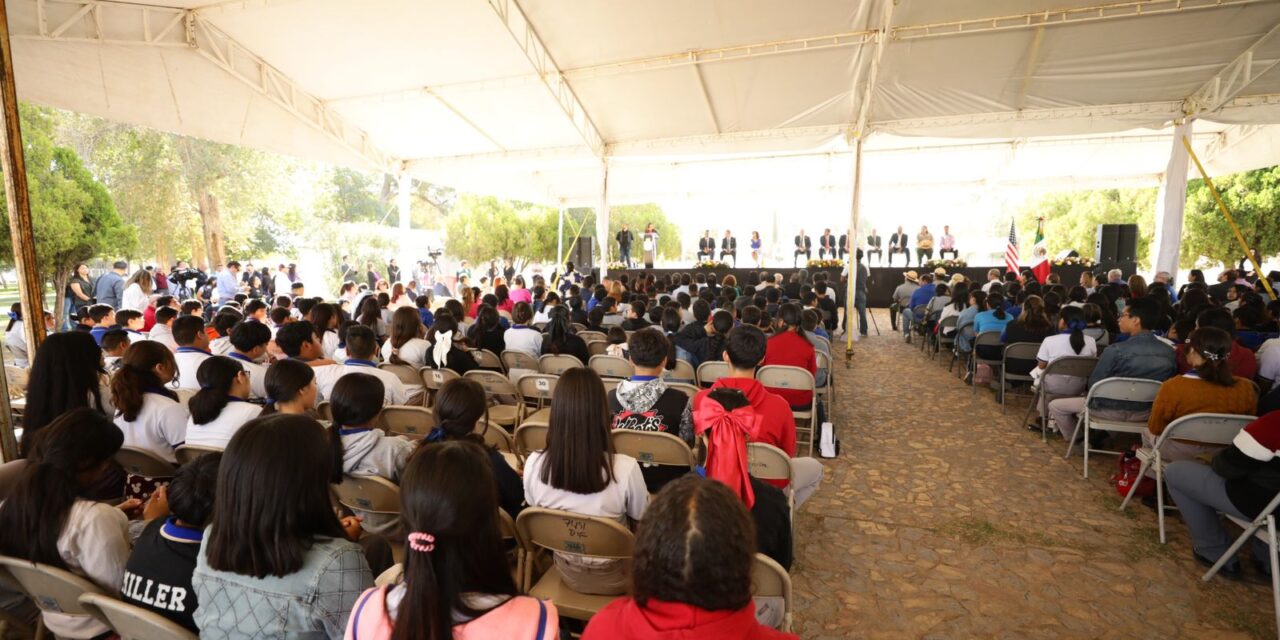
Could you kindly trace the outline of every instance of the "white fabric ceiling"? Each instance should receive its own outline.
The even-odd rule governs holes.
[[[20,98],[117,120],[344,165],[398,171],[470,191],[569,205],[599,204],[603,158],[609,159],[609,202],[617,204],[680,196],[850,189],[851,140],[866,103],[864,182],[871,190],[933,184],[1036,186],[1154,183],[1170,152],[1169,124],[1189,111],[1198,115],[1196,146],[1214,171],[1232,171],[1279,163],[1280,73],[1280,0],[1023,0],[862,0],[731,0],[619,2],[608,0],[231,0],[149,0],[126,3],[85,0],[7,0]],[[1222,80],[1223,100],[1187,101],[1216,75]],[[1247,74],[1222,73],[1248,50]]]

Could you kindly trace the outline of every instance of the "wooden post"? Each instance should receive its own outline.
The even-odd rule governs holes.
[[[0,111],[4,132],[1,142],[0,169],[3,173],[8,216],[16,266],[20,300],[27,338],[29,356],[33,358],[45,335],[43,312],[43,286],[38,273],[22,140],[14,79],[12,52],[5,4],[0,2]],[[0,441],[5,460],[15,459],[17,454],[13,436],[12,414],[7,391],[0,398],[0,427],[3,431]]]

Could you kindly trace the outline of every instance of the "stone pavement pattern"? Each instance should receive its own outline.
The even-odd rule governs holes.
[[[1002,415],[993,391],[980,388],[976,396],[941,364],[891,333],[886,311],[876,314],[883,335],[856,344],[852,369],[844,370],[843,341],[835,345],[837,386],[834,414],[843,454],[826,462],[824,486],[796,513],[795,632],[803,638],[1263,638],[1276,636],[1270,588],[1215,580],[1201,583],[1202,568],[1193,561],[1184,523],[1173,513],[1166,520],[1170,544],[1159,544],[1154,510],[1138,504],[1120,513],[1118,493],[1106,482],[1117,464],[1114,456],[1094,456],[1088,480],[1081,479],[1082,457],[1063,460],[1064,440],[1051,437],[1048,444],[1019,425],[1028,400],[1011,395],[1008,414]]]

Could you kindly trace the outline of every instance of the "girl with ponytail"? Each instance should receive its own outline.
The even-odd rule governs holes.
[[[462,440],[484,445],[484,439],[477,429],[482,420],[487,424],[487,411],[488,403],[483,387],[473,379],[460,378],[446,382],[436,396],[433,411],[436,426],[426,438],[426,442],[436,442]],[[498,489],[500,506],[513,518],[518,517],[525,499],[523,481],[499,451],[491,447],[485,447]]]
[[[1201,327],[1191,333],[1185,353],[1186,360],[1193,370],[1168,380],[1162,384],[1153,404],[1146,431],[1141,434],[1146,447],[1153,447],[1156,439],[1170,423],[1179,418],[1196,413],[1217,413],[1241,415],[1251,415],[1255,413],[1257,401],[1255,387],[1249,380],[1232,376],[1229,358],[1233,342],[1232,336],[1222,329],[1214,327]],[[1202,453],[1216,451],[1218,447],[1209,447],[1188,441],[1168,440],[1161,448],[1162,459],[1170,461],[1190,460]]]
[[[201,389],[187,402],[190,418],[187,426],[186,443],[195,446],[223,449],[239,428],[262,413],[262,406],[246,402],[250,392],[250,377],[239,361],[226,356],[213,356],[202,362],[196,374]]]
[[[349,636],[377,640],[439,640],[493,638],[548,640],[559,637],[558,614],[554,604],[519,594],[508,567],[498,523],[497,489],[483,448],[466,440],[427,444],[409,461],[401,485],[401,516],[407,531],[403,583],[366,590],[359,598],[347,626]]]
[[[303,415],[311,415],[317,405],[318,390],[313,368],[302,361],[291,359],[274,362],[268,369],[264,383],[267,396],[263,416],[275,413]]]
[[[1084,309],[1076,306],[1065,306],[1060,309],[1058,327],[1060,333],[1045,338],[1037,354],[1038,367],[1030,373],[1037,380],[1032,384],[1044,386],[1045,392],[1053,396],[1073,397],[1081,395],[1086,391],[1087,379],[1057,374],[1041,379],[1043,372],[1050,363],[1064,357],[1097,357],[1097,344],[1094,338],[1084,333],[1087,326]]]
[[[384,402],[385,386],[379,378],[368,374],[351,372],[338,379],[329,397],[332,422],[327,431],[332,453],[332,483],[339,484],[344,475],[361,476],[378,476],[397,483],[406,462],[415,445],[405,438],[388,436],[382,429],[374,427]],[[356,514],[362,517],[365,531],[378,534],[390,533],[397,528],[398,518],[356,510]]]
[[[115,423],[124,434],[124,445],[147,450],[176,465],[175,448],[184,442],[189,418],[187,407],[180,403],[178,397],[169,386],[177,376],[177,365],[172,352],[160,343],[152,341],[139,341],[129,346],[121,360],[121,364],[111,381],[111,391],[116,409]]]
[[[137,499],[127,501],[116,507],[82,498],[82,493],[113,470],[112,458],[122,445],[123,435],[105,415],[84,407],[67,412],[42,429],[29,445],[27,465],[10,488],[0,510],[0,554],[63,568],[90,580],[109,594],[118,597],[130,548],[126,511],[135,509],[141,504]],[[88,616],[73,616],[46,610],[42,615],[45,626],[59,637],[89,638],[108,633],[108,627]]]
[[[976,315],[974,321],[974,328],[976,335],[991,331],[1002,332],[1014,319],[1004,310],[1005,297],[993,286],[985,301],[985,310]],[[1001,360],[1003,355],[1003,346],[987,344],[977,346],[977,353],[980,358],[988,360]]]

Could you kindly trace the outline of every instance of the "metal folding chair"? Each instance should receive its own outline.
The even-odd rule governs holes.
[[[564,354],[545,354],[540,357],[538,361],[538,371],[543,374],[548,374],[558,376],[570,369],[583,367],[583,363],[575,356]]]
[[[1228,549],[1203,576],[1202,580],[1207,582],[1231,559],[1235,557],[1240,548],[1249,540],[1256,537],[1268,545],[1274,609],[1277,627],[1280,631],[1280,556],[1278,556],[1278,546],[1280,542],[1277,537],[1277,532],[1275,511],[1280,504],[1280,494],[1277,494],[1260,514],[1251,521],[1224,514],[1231,522],[1244,529],[1242,533]]]
[[[791,409],[796,421],[797,436],[803,431],[808,433],[809,455],[813,455],[817,416],[817,396],[814,376],[806,369],[799,367],[779,365],[770,365],[758,368],[755,378],[765,387],[800,390],[808,390],[812,395],[809,407],[805,410]]]
[[[1040,343],[1030,343],[1024,342],[1010,344],[1005,347],[1003,354],[1003,358],[1000,369],[1000,380],[1001,386],[999,395],[1001,404],[1002,414],[1006,412],[1006,399],[1007,391],[1006,387],[1009,382],[1033,382],[1033,377],[1028,374],[1012,374],[1008,372],[1008,360],[1030,360],[1034,365],[1040,347]]]
[[[699,386],[704,387],[709,387],[717,380],[722,377],[726,377],[729,373],[729,367],[728,363],[721,360],[710,360],[702,363],[698,366],[696,379]]]
[[[634,375],[635,369],[632,363],[622,358],[613,356],[603,355],[597,355],[590,358],[588,365],[589,367],[603,377],[626,379]]]
[[[978,365],[985,364],[994,370],[1002,367],[1003,357],[999,359],[984,359],[979,356],[978,346],[993,346],[1002,347],[1001,331],[986,331],[979,334],[974,338],[972,350],[970,354],[970,371],[973,375],[970,381],[971,395],[976,395],[976,374]]]
[[[634,544],[634,536],[625,526],[609,518],[585,516],[569,512],[531,507],[522,511],[516,521],[516,530],[524,541],[527,558],[524,567],[529,595],[554,602],[560,615],[579,620],[586,620],[619,596],[602,596],[585,594],[571,590],[564,583],[554,564],[535,582],[532,576],[534,558],[540,549],[587,558],[630,560]]]
[[[1160,383],[1149,379],[1129,378],[1108,378],[1095,383],[1086,396],[1083,410],[1078,421],[1075,437],[1069,439],[1067,450],[1063,458],[1068,458],[1072,452],[1076,438],[1083,433],[1084,464],[1082,477],[1087,478],[1089,469],[1088,461],[1090,453],[1106,453],[1119,456],[1120,452],[1092,448],[1089,442],[1091,430],[1096,430],[1140,434],[1146,430],[1147,421],[1131,422],[1104,419],[1093,416],[1090,407],[1096,400],[1103,399],[1145,403],[1149,404],[1153,402],[1160,388]]]
[[[1032,409],[1039,405],[1040,409],[1042,441],[1047,441],[1048,404],[1051,400],[1045,389],[1045,381],[1050,375],[1059,376],[1067,376],[1087,380],[1096,366],[1098,358],[1088,356],[1069,356],[1060,358],[1046,365],[1041,377],[1041,383],[1036,389],[1035,394],[1024,415],[1022,424],[1026,424]]]

